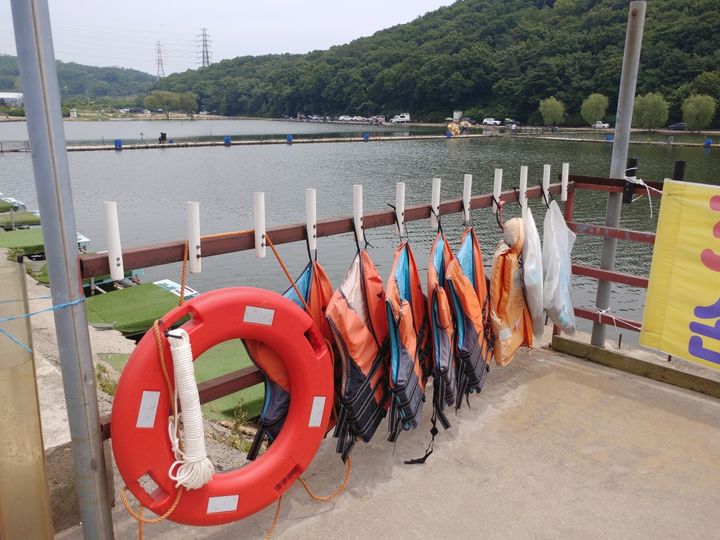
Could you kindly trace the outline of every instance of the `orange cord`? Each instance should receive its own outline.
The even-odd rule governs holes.
[[[320,502],[330,502],[344,492],[349,482],[352,469],[352,459],[349,456],[346,463],[345,475],[342,483],[335,492],[326,496],[321,496],[314,494],[304,478],[300,477],[298,479],[309,496],[313,499]]]
[[[299,290],[288,269],[281,257],[279,253],[272,242],[267,232],[265,235],[265,239],[267,243],[272,250],[285,275],[293,288],[298,297],[302,303],[306,312],[311,316],[310,309],[303,296]]]
[[[182,305],[185,300],[185,293],[187,277],[187,270],[189,255],[189,245],[188,241],[185,241],[184,248],[181,275],[181,284],[180,297],[177,305]],[[247,230],[210,234],[201,236],[200,241],[215,239],[230,238],[244,235],[253,232],[252,228]]]
[[[275,529],[279,521],[280,513],[281,511],[282,495],[277,499],[276,511],[272,522],[270,526],[266,531],[263,537],[263,540],[270,540]]]

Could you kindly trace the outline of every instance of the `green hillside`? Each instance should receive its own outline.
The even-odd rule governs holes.
[[[539,100],[554,95],[565,103],[571,122],[578,121],[581,101],[595,91],[610,97],[609,111],[615,111],[629,2],[622,0],[462,0],[409,22],[328,50],[299,55],[246,56],[223,61],[206,68],[167,76],[156,85],[159,89],[198,93],[201,108],[229,115],[274,116],[299,112],[319,114],[393,114],[409,110],[415,118],[441,119],[457,108],[478,116],[513,117],[526,122],[536,112]],[[651,0],[648,5],[638,93],[660,91],[671,103],[670,120],[680,119],[680,102],[692,92],[710,93],[720,100],[720,47],[720,12],[717,0]]]
[[[57,61],[57,69],[59,84],[64,99],[71,98],[93,99],[107,97],[124,97],[146,93],[155,81],[155,77],[149,74],[137,70],[114,67],[97,67]],[[21,86],[16,56],[0,55],[0,91],[21,91]]]

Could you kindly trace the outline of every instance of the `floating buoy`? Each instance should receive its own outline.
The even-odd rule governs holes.
[[[189,315],[189,320],[181,325],[191,341],[193,360],[217,344],[234,339],[250,339],[265,343],[277,352],[287,371],[292,389],[292,397],[284,426],[271,447],[255,461],[237,470],[212,475],[209,482],[196,489],[186,489],[168,519],[190,525],[217,525],[242,519],[268,506],[284,493],[305,470],[313,458],[326,431],[333,400],[333,371],[331,358],[324,339],[310,317],[291,301],[274,292],[246,287],[219,289],[199,296],[167,313],[161,322],[167,329]],[[158,346],[153,333],[149,332],[138,344],[122,373],[114,400],[111,425],[113,449],[118,469],[128,488],[144,507],[162,516],[177,499],[179,489],[169,474],[176,459],[168,433],[172,399],[163,374]],[[171,350],[165,338],[162,343],[164,361],[170,364]],[[147,476],[157,486],[147,492],[141,482],[147,486]],[[173,366],[165,365],[172,381]]]

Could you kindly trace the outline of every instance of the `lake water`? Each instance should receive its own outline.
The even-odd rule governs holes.
[[[474,174],[473,194],[492,192],[494,168],[504,169],[504,190],[518,184],[520,165],[529,165],[529,185],[537,185],[544,163],[551,164],[554,179],[563,162],[569,162],[573,174],[608,176],[612,146],[507,137],[503,138],[414,141],[164,149],[117,152],[73,152],[69,156],[78,230],[91,238],[91,250],[105,249],[102,201],[115,200],[118,204],[122,242],[125,248],[185,238],[185,201],[200,200],[202,234],[246,229],[253,227],[252,204],[254,191],[266,191],[267,227],[304,221],[304,189],[317,188],[318,219],[352,214],[352,184],[363,183],[365,212],[383,210],[395,200],[395,182],[407,182],[407,205],[429,202],[433,176],[443,178],[442,199],[461,197],[464,172]],[[369,127],[254,120],[206,121],[177,122],[67,122],[67,140],[80,141],[127,137],[140,131],[186,137],[225,134],[241,136],[263,136],[308,133],[334,133],[346,128],[356,133]],[[256,259],[252,251],[204,259],[202,274],[189,276],[188,285],[201,291],[227,286],[250,285],[281,291],[289,285],[270,252],[265,260]],[[652,181],[672,174],[674,160],[685,160],[687,180],[720,184],[720,152],[716,149],[632,145],[629,154],[639,158],[639,177]],[[24,201],[30,209],[37,206],[30,154],[0,155],[0,191]],[[334,284],[340,283],[356,250],[351,235],[318,239],[319,257]],[[388,275],[397,238],[394,227],[367,230],[371,254],[383,277]],[[652,247],[641,243],[619,242],[617,269],[630,273],[648,275]],[[623,208],[621,227],[654,231],[659,202],[654,200],[652,219],[646,196]],[[615,285],[611,311],[617,315],[641,320],[644,290]],[[472,213],[488,268],[500,232],[488,208]],[[606,195],[593,192],[579,192],[575,213],[577,221],[603,223]],[[423,273],[434,234],[426,220],[407,224],[415,255]],[[601,239],[581,235],[572,254],[575,262],[598,266]],[[304,242],[279,247],[291,271],[297,274],[308,260]],[[595,280],[573,277],[575,305],[589,307],[594,303]],[[164,278],[180,280],[180,264],[146,269],[144,282]],[[457,214],[442,219],[448,239],[456,244],[463,227]],[[23,123],[0,123],[0,140],[22,139]],[[530,202],[537,224],[541,230],[545,207],[538,201]],[[520,215],[517,204],[508,204],[505,218]],[[589,328],[589,322],[578,321],[581,329]]]

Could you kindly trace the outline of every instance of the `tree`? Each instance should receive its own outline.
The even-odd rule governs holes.
[[[668,118],[668,104],[660,93],[649,93],[642,96],[636,96],[634,104],[633,119],[633,126],[650,130],[664,126]]]
[[[540,101],[539,110],[542,116],[545,125],[557,125],[563,121],[565,114],[565,107],[563,103],[554,97],[550,97]]]
[[[683,119],[690,130],[695,131],[700,130],[709,126],[715,114],[716,106],[715,100],[711,96],[705,95],[692,95],[683,101],[682,105]]]
[[[583,118],[588,124],[592,126],[598,121],[603,119],[608,105],[608,97],[598,93],[593,93],[584,100],[581,107],[581,114]]]

